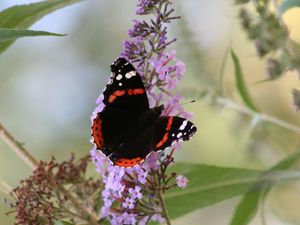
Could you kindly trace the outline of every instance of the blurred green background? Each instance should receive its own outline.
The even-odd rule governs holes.
[[[117,1],[89,0],[58,11],[46,17],[31,28],[35,30],[45,30],[58,33],[68,33],[67,37],[40,37],[20,39],[6,52],[0,56],[0,120],[20,142],[39,159],[49,160],[53,154],[59,160],[64,160],[74,151],[78,157],[88,153],[90,149],[90,116],[95,106],[95,100],[105,86],[110,73],[109,66],[122,50],[122,41],[127,38],[127,32],[134,17],[136,1],[132,0]],[[257,58],[253,44],[249,42],[240,27],[237,17],[238,8],[229,0],[188,0],[182,1],[176,0],[174,6],[183,19],[172,24],[170,35],[179,39],[175,47],[179,58],[186,62],[187,72],[178,89],[187,97],[197,100],[201,89],[213,89],[218,86],[219,71],[224,54],[231,44],[240,58],[250,92],[263,112],[283,119],[300,127],[299,113],[294,110],[292,103],[291,90],[299,85],[298,74],[288,73],[281,80],[259,84],[254,83],[266,78],[265,63]],[[199,131],[191,141],[183,144],[183,148],[176,152],[176,160],[180,161],[249,168],[266,168],[288,154],[298,149],[300,144],[299,135],[270,124],[259,124],[255,127],[251,126],[251,119],[233,110],[210,104],[207,99],[201,99],[195,103],[185,105],[186,110],[194,112],[194,119]],[[299,207],[299,190],[295,184],[273,190],[267,202],[265,211],[268,224],[276,225],[291,224],[300,224]],[[173,224],[226,225],[238,200],[236,198],[190,214],[176,220]],[[20,180],[30,175],[30,169],[0,140],[0,178],[13,187],[17,186]],[[228,59],[224,75],[225,92],[229,99],[242,104],[235,89],[232,61]],[[291,32],[291,38],[300,42],[300,9],[292,9],[283,16]],[[6,205],[0,204],[0,225],[13,224],[13,216],[6,216],[3,214],[11,209]],[[38,1],[30,0],[0,0],[0,10],[9,6]],[[262,225],[259,215],[250,225]],[[6,196],[0,192],[0,198]]]

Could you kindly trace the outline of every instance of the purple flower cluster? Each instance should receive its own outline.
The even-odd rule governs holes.
[[[161,207],[158,203],[157,192],[158,182],[153,174],[158,169],[159,165],[158,161],[160,153],[152,152],[143,164],[142,166],[136,166],[129,168],[125,168],[111,165],[106,157],[101,152],[94,148],[91,152],[92,158],[97,167],[97,171],[101,173],[105,186],[102,192],[103,206],[101,209],[101,217],[109,219],[112,225],[131,224],[137,224],[141,225],[146,224],[151,221],[157,221],[162,223],[166,220],[161,216],[162,211]]]

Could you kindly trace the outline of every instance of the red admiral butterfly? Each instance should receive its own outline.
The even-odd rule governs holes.
[[[183,118],[175,116],[161,116],[164,106],[162,105],[150,109],[146,91],[140,76],[132,65],[125,58],[118,58],[111,66],[111,77],[103,93],[103,103],[105,106],[101,112],[98,112],[92,123],[92,134],[94,145],[100,150],[116,165],[124,167],[131,167],[142,162],[151,151],[156,151],[163,150],[176,142],[189,140],[192,135],[196,132],[196,128],[193,123]]]

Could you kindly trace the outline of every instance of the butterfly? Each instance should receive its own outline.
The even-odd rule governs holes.
[[[115,165],[123,167],[131,167],[141,163],[151,151],[159,151],[171,146],[171,145],[180,141],[188,141],[197,129],[193,123],[183,118],[176,116],[161,116],[165,106],[162,105],[150,108],[146,91],[142,81],[141,77],[132,64],[125,59],[120,57],[115,60],[111,66],[111,77],[102,95],[103,109],[97,113],[92,121],[92,140],[98,150],[102,151],[106,156]]]

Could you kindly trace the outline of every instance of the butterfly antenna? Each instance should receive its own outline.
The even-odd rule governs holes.
[[[196,102],[195,98],[194,100],[191,100],[180,104],[181,106],[192,103]]]

